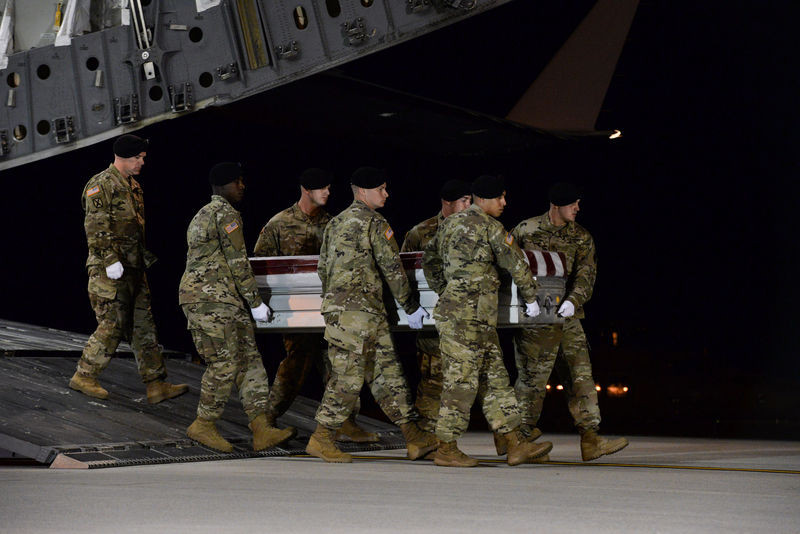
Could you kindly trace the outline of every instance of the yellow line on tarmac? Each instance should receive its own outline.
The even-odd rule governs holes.
[[[582,462],[546,461],[535,465],[556,465],[590,467],[610,467],[633,468],[662,469],[687,470],[731,472],[766,473],[800,475],[800,470],[769,469],[761,468],[747,468],[725,467],[671,465],[649,464],[643,464]],[[408,461],[407,458],[400,456],[373,456],[353,455],[353,458],[361,460],[393,460]],[[480,463],[501,464],[506,464],[505,460],[501,459],[490,459],[478,458]],[[428,463],[424,461],[417,462]]]

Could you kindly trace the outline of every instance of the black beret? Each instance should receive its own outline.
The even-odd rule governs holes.
[[[387,182],[388,178],[385,170],[369,167],[362,167],[353,172],[351,179],[351,183],[356,186],[366,189],[371,189],[376,188]]]
[[[298,179],[298,183],[306,189],[309,190],[321,189],[331,184],[333,180],[333,176],[328,172],[322,169],[316,168],[309,168],[302,173]]]
[[[234,162],[222,162],[213,166],[209,174],[209,183],[213,185],[222,186],[234,181],[242,175],[242,168],[240,163]]]
[[[492,175],[482,175],[473,182],[471,188],[473,194],[480,198],[489,199],[497,198],[503,195],[505,190],[504,179],[501,175],[496,176]]]
[[[440,198],[447,201],[455,201],[465,196],[470,194],[470,185],[464,181],[456,179],[452,179],[444,183],[440,191]]]
[[[128,158],[136,156],[146,151],[149,143],[149,141],[132,134],[125,134],[116,139],[113,145],[114,154],[122,158]]]
[[[580,191],[573,184],[566,182],[555,182],[550,188],[548,193],[549,201],[556,206],[567,206],[577,201],[580,197]]]

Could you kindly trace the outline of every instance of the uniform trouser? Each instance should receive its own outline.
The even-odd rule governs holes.
[[[496,329],[488,325],[477,323],[456,323],[437,321],[442,359],[443,383],[438,421],[436,425],[436,435],[443,442],[455,441],[467,430],[471,408],[476,398],[481,401],[484,414],[492,430],[507,433],[517,428],[521,422],[519,408],[505,367]]]
[[[559,371],[566,369],[560,377],[565,384],[569,410],[576,426],[581,432],[598,430],[600,422],[600,414],[595,383],[593,378],[586,337],[578,318],[567,318],[563,325],[541,325],[531,328],[520,329],[515,336],[515,356],[518,373],[515,389],[522,412],[523,424],[536,426],[540,417],[546,392],[546,386],[554,367]],[[556,362],[557,358],[564,363]]]
[[[137,364],[138,371],[144,383],[166,378],[166,370],[157,340],[155,324],[151,308],[151,296],[145,273],[140,269],[126,268],[121,278],[117,280],[107,278],[104,267],[92,266],[89,270],[89,299],[97,319],[98,327],[90,337],[79,361],[76,371],[85,376],[96,377],[107,367],[121,340],[129,341]]]
[[[432,433],[435,429],[441,403],[442,381],[442,373],[441,354],[439,348],[439,336],[433,332],[419,332],[417,336],[417,360],[420,371],[420,381],[417,388],[415,406],[421,417],[418,424],[422,429]]]
[[[197,350],[207,366],[201,380],[201,391],[196,416],[212,422],[221,416],[235,383],[244,410],[250,420],[265,412],[269,390],[267,375],[255,342],[253,324],[248,312],[236,306],[214,303],[197,303],[181,305]]]
[[[377,403],[392,422],[399,425],[416,419],[417,414],[412,405],[410,391],[401,366],[395,355],[394,347],[385,315],[353,311],[324,313],[326,325],[325,336],[329,344],[328,355],[331,366],[331,373],[321,402],[316,414],[316,421],[325,428],[338,429],[354,410],[364,383],[368,385]]]
[[[330,373],[330,364],[326,354],[326,349],[323,335],[315,334],[285,334],[283,340],[286,356],[279,365],[276,376],[270,390],[266,412],[276,419],[285,413],[299,393],[304,382],[312,367],[315,367],[322,378],[323,384],[327,383]]]

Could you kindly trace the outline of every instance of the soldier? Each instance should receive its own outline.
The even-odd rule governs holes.
[[[300,198],[295,204],[272,217],[263,228],[254,249],[255,255],[263,256],[319,255],[324,230],[331,217],[324,208],[329,198],[332,175],[321,169],[311,168],[304,171],[299,178]],[[329,376],[329,362],[323,352],[325,343],[322,334],[286,334],[282,337],[287,356],[281,361],[270,391],[266,414],[268,423],[273,427],[278,417],[284,414],[296,397],[312,365],[316,366],[325,383]],[[356,407],[352,415],[343,423],[340,432],[355,442],[377,442],[380,438],[374,433],[366,432],[355,423]]]
[[[565,318],[564,324],[542,325],[520,329],[515,337],[518,378],[514,388],[522,409],[523,425],[535,433],[540,433],[536,428],[546,391],[546,386],[558,354],[566,364],[568,372],[565,378],[569,410],[580,433],[582,460],[587,461],[616,452],[628,445],[627,438],[609,440],[598,435],[600,414],[586,338],[579,319],[584,317],[583,305],[591,298],[596,276],[596,249],[590,233],[575,221],[579,208],[579,193],[573,184],[558,182],[549,189],[550,209],[545,214],[522,221],[511,233],[523,249],[562,252],[566,257],[566,271],[568,276],[566,294],[557,314]]]
[[[407,314],[409,327],[420,329],[427,314],[413,294],[401,262],[393,232],[385,218],[374,210],[383,207],[388,196],[385,171],[364,167],[355,171],[351,178],[354,201],[348,208],[332,219],[325,230],[318,267],[323,293],[321,311],[325,319],[325,339],[329,342],[328,356],[331,363],[331,376],[316,414],[317,428],[308,441],[306,452],[330,462],[352,462],[352,457],[338,449],[334,442],[335,433],[352,412],[365,380],[377,402],[391,421],[400,426],[407,443],[408,457],[413,460],[423,456],[436,448],[436,439],[432,434],[421,431],[415,422],[417,415],[411,403],[410,392],[395,352],[388,325],[382,287],[385,281],[394,297],[400,302]]]
[[[179,299],[197,350],[207,366],[202,378],[197,417],[187,430],[188,437],[210,448],[224,452],[232,452],[233,446],[218,433],[215,422],[222,414],[235,383],[253,435],[253,449],[259,451],[286,441],[294,435],[294,428],[278,429],[268,424],[265,413],[269,392],[268,379],[254,339],[253,319],[265,322],[269,317],[269,309],[260,297],[246,251],[240,213],[231,206],[241,201],[245,188],[239,164],[227,162],[215,165],[209,173],[213,194],[209,203],[199,210],[192,220],[187,231],[188,250],[186,268],[179,286]]]
[[[428,432],[435,432],[441,398],[442,382],[441,357],[439,347],[439,336],[434,332],[419,332],[416,337],[417,357],[421,377],[417,390],[415,405],[421,416],[419,427]],[[446,182],[440,190],[441,208],[439,214],[416,225],[406,234],[400,252],[422,251],[435,234],[444,218],[468,208],[471,204],[470,186],[467,182],[453,179]]]
[[[472,183],[473,203],[471,207],[444,220],[438,232],[426,247],[423,257],[423,268],[430,287],[440,296],[434,312],[442,356],[443,384],[436,435],[441,442],[433,460],[437,466],[472,467],[479,463],[457,448],[457,439],[468,427],[470,408],[479,395],[484,413],[492,429],[502,436],[508,451],[507,464],[512,465],[534,462],[552,449],[552,443],[539,444],[527,441],[520,431],[520,412],[505,368],[496,330],[498,309],[499,267],[509,271],[527,303],[525,312],[530,316],[539,315],[539,308],[535,299],[537,286],[523,254],[512,237],[495,218],[502,213],[506,204],[503,178],[498,176],[481,176]]]
[[[88,290],[90,301],[99,325],[90,337],[69,383],[69,387],[91,397],[106,399],[109,393],[98,382],[97,377],[107,367],[122,338],[131,343],[140,377],[146,385],[147,403],[156,403],[179,396],[189,390],[186,384],[173,385],[164,381],[167,374],[158,342],[151,307],[151,295],[144,270],[156,261],[155,255],[145,249],[145,221],[142,189],[134,177],[139,174],[144,164],[148,141],[137,136],[128,134],[117,138],[113,145],[114,161],[107,169],[92,177],[83,189],[82,204],[85,214],[84,226],[87,238],[89,252],[86,264],[89,277]]]

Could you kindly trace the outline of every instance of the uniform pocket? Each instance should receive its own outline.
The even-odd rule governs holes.
[[[326,321],[326,325],[324,337],[329,343],[349,352],[362,353],[370,330],[369,319],[369,314],[361,312],[350,312],[346,311],[339,314],[337,320],[331,321]]]
[[[114,299],[116,295],[117,291],[115,284],[115,282],[98,273],[94,276],[90,276],[88,284],[88,292],[90,293],[106,299]]]

